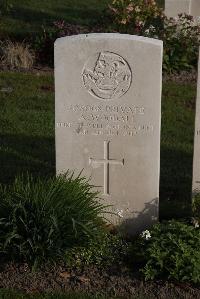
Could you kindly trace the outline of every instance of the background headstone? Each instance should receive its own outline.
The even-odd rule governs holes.
[[[194,16],[195,17],[199,17],[200,15],[200,0],[191,0],[190,11],[190,15]]]
[[[195,17],[195,19],[200,16],[200,1],[198,0],[165,0],[165,13],[167,17],[176,17],[179,15],[177,14],[185,13],[194,17]]]
[[[55,42],[55,76],[56,98],[56,160],[57,174],[65,172],[67,169],[74,170],[78,173],[84,168],[83,175],[91,178],[91,183],[95,185],[100,192],[101,200],[107,205],[112,205],[111,211],[119,215],[108,215],[114,225],[120,221],[128,232],[132,234],[149,227],[158,217],[159,178],[160,156],[160,131],[162,68],[162,41],[135,36],[115,34],[90,34],[61,38]]]
[[[167,17],[176,17],[179,15],[177,14],[183,13],[190,14],[190,10],[191,0],[165,0],[165,13]]]
[[[193,182],[192,187],[193,193],[200,192],[200,59],[199,57],[198,70],[198,79],[197,88],[196,107],[195,126],[194,142],[194,146],[193,165]]]

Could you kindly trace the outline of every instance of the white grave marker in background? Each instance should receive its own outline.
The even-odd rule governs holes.
[[[199,192],[200,194],[200,59],[199,57],[198,70],[198,79],[197,88],[196,107],[195,126],[194,142],[194,146],[193,165],[193,180],[192,189],[193,193]]]
[[[184,14],[185,13],[194,17],[195,17],[195,19],[200,16],[200,0],[165,0],[165,13],[167,17],[177,17],[179,13],[180,14]]]

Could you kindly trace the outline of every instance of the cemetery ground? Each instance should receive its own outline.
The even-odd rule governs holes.
[[[82,252],[78,247],[76,254],[82,253],[85,258],[79,264],[79,258],[72,259],[72,265],[56,260],[52,264],[44,263],[36,269],[27,263],[19,261],[9,262],[0,255],[0,298],[10,298],[83,299],[130,298],[134,299],[175,298],[200,298],[200,290],[199,283],[189,283],[186,276],[185,282],[173,278],[167,280],[165,276],[144,282],[144,275],[139,271],[140,265],[140,260],[129,261],[129,268],[123,258],[123,248],[126,252],[126,242],[122,243],[115,231],[108,235],[111,241],[105,239]],[[17,175],[23,173],[32,175],[35,181],[39,176],[44,180],[55,175],[55,106],[54,81],[53,70],[41,67],[25,72],[0,71],[0,184],[10,185]],[[162,107],[161,154],[160,177],[160,199],[159,216],[161,221],[174,219],[184,220],[193,231],[195,229],[191,224],[191,202],[192,168],[196,87],[197,77],[188,80],[191,74],[178,77],[174,76],[163,80]],[[41,32],[43,25],[47,31],[52,22],[58,20],[64,20],[69,23],[91,28],[101,22],[102,15],[108,1],[81,0],[65,1],[13,0],[11,9],[1,17],[0,39],[10,38],[17,41],[27,40]],[[195,242],[189,231],[183,229],[182,236],[178,225],[175,232],[174,246],[179,245],[176,241],[181,239],[184,234],[189,238],[189,242]],[[190,263],[185,265],[180,264],[180,275],[192,263],[193,253],[187,253],[187,247],[184,253],[185,261]],[[159,236],[157,246],[163,242],[163,247],[172,243],[165,243],[165,235],[163,231]],[[195,279],[195,275],[199,277],[199,272],[196,267],[194,273],[186,270]],[[168,257],[173,252],[174,248],[171,244],[169,251]],[[166,260],[161,257],[161,263]],[[163,5],[162,0],[158,4]],[[114,248],[118,250],[116,255]],[[143,250],[139,247],[138,252]],[[0,231],[0,241],[2,236]]]
[[[36,176],[39,174],[44,177],[55,173],[55,151],[54,128],[54,83],[52,74],[42,74],[36,71],[35,74],[28,73],[6,72],[0,72],[1,109],[2,113],[0,117],[1,143],[1,150],[0,161],[1,165],[0,174],[0,182],[5,183],[12,182],[14,178],[18,173],[28,171]],[[178,83],[170,81],[164,83],[163,89],[162,108],[161,156],[161,162],[160,195],[161,199],[160,208],[160,215],[161,219],[169,219],[173,217],[182,217],[187,216],[190,209],[190,201],[192,174],[193,141],[196,85],[194,82],[188,83]]]
[[[54,101],[54,78],[51,72],[40,72],[36,70],[32,72],[0,72],[0,103],[1,107],[0,124],[1,145],[0,150],[0,183],[11,183],[17,174],[29,171],[35,178],[55,175]],[[187,283],[169,282],[162,280],[151,282],[144,282],[136,268],[132,273],[126,267],[113,265],[108,269],[99,269],[95,265],[68,269],[62,264],[51,266],[35,272],[26,264],[9,264],[1,263],[0,280],[0,288],[14,289],[31,294],[37,298],[37,293],[50,292],[66,292],[73,291],[93,293],[92,298],[97,294],[104,296],[127,298],[131,289],[134,298],[199,298],[199,289],[197,285],[192,285]],[[192,170],[193,141],[196,87],[194,81],[186,83],[173,81],[163,82],[162,111],[161,156],[160,201],[160,220],[176,218],[191,218],[191,192]],[[14,298],[21,295],[15,293]],[[79,298],[85,298],[81,294]],[[11,298],[7,296],[1,298]]]

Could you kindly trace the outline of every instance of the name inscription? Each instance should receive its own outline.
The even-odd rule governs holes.
[[[145,122],[143,117],[148,115],[145,107],[116,105],[85,105],[77,104],[75,105],[66,106],[65,109],[69,119],[63,122],[57,122],[56,125],[57,128],[61,128],[73,130],[73,133],[80,135],[90,135],[97,136],[101,135],[106,136],[127,136],[131,137],[140,134],[151,134],[154,130],[154,126],[146,120]]]

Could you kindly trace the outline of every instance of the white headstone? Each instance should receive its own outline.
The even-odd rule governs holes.
[[[192,187],[193,193],[199,193],[200,191],[200,59],[199,57],[198,70],[198,79],[197,88],[196,107],[195,126],[194,142],[194,146],[193,165],[193,182]]]
[[[158,217],[159,178],[160,156],[160,128],[161,106],[162,58],[162,41],[135,36],[115,34],[105,34],[101,33],[68,37],[58,39],[55,44],[55,75],[56,97],[56,162],[57,174],[65,172],[67,169],[74,170],[78,173],[84,168],[83,174],[87,177],[91,177],[91,183],[95,185],[100,192],[100,196],[105,205],[112,205],[111,210],[118,215],[107,215],[113,224],[118,223],[120,218],[127,231],[132,234],[149,227]]]
[[[191,15],[195,17],[199,17],[200,15],[200,0],[191,0],[190,9],[190,15]]]
[[[165,13],[167,17],[176,17],[179,15],[177,14],[184,13],[189,14],[190,12],[190,4],[191,0],[165,0]]]
[[[165,13],[167,17],[176,17],[179,15],[177,14],[185,13],[194,17],[196,17],[200,16],[200,0],[165,0]]]

